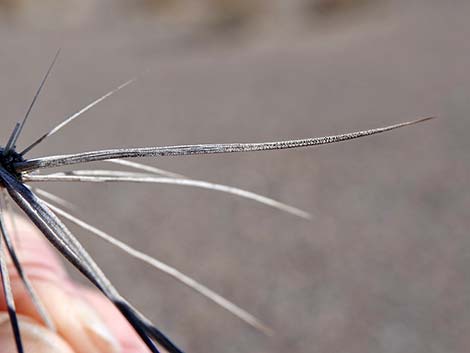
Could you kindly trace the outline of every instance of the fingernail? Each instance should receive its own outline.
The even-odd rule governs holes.
[[[80,301],[78,305],[79,305],[83,323],[86,331],[93,343],[100,352],[121,353],[122,351],[120,344],[107,327],[101,319],[90,306],[82,301]]]

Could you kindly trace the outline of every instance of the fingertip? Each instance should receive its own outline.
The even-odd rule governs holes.
[[[101,294],[93,290],[90,290],[86,288],[82,288],[81,295],[97,312],[111,331],[115,337],[118,337],[122,348],[126,353],[139,353],[148,352],[148,350],[143,342],[135,332],[131,325],[127,321],[111,302]]]
[[[27,317],[19,315],[19,321],[22,340],[25,352],[46,353],[74,353],[75,351],[57,334],[48,330],[43,326],[39,324],[35,321]],[[7,353],[16,352],[16,348],[9,319],[8,314],[4,313],[0,313],[0,353]]]
[[[81,324],[87,337],[97,349],[99,352],[116,353],[121,353],[122,351],[120,344],[98,313],[97,313],[95,308],[91,307],[88,303],[76,297],[75,302],[75,309],[77,312],[77,318]]]
[[[99,353],[119,353],[122,351],[120,342],[114,333],[103,320],[95,308],[91,306],[83,299],[78,290],[67,286],[58,286],[54,283],[42,282],[34,282],[37,293],[41,299],[57,330],[57,332],[76,352]],[[15,296],[17,311],[31,320],[44,326],[41,320],[27,293],[23,290],[15,290]],[[5,352],[15,352],[15,350],[7,351]],[[8,316],[3,319],[8,321]],[[2,342],[0,338],[0,347]]]

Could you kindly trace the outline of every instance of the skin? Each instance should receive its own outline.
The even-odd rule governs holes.
[[[22,219],[17,219],[17,229],[18,234],[15,246],[18,256],[36,291],[50,315],[56,327],[56,333],[44,326],[9,259],[8,264],[17,311],[20,316],[20,323],[25,352],[46,353],[52,352],[65,353],[112,353],[116,352],[129,353],[142,353],[148,351],[129,325],[116,309],[98,292],[78,285],[70,280],[56,254],[48,244],[42,235],[30,224]],[[11,353],[16,351],[9,320],[6,311],[5,303],[2,292],[0,296],[0,353]]]

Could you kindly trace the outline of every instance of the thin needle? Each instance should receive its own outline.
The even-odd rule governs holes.
[[[3,154],[5,157],[12,148],[14,143],[15,142],[13,142],[16,137],[21,125],[21,123],[19,122],[17,122],[13,131],[10,137],[4,150],[3,149]]]
[[[60,53],[61,49],[58,49],[53,60],[48,69],[29,107],[22,122],[19,127],[19,128],[14,130],[12,135],[10,139],[10,143],[5,149],[6,152],[9,152],[15,146],[24,126],[39,95],[52,69],[53,68]]]
[[[311,215],[307,212],[259,194],[246,190],[221,184],[212,183],[200,180],[180,178],[171,178],[128,172],[100,170],[79,170],[63,173],[58,173],[46,175],[41,175],[27,174],[23,175],[24,181],[38,182],[43,181],[68,182],[122,182],[145,183],[166,184],[193,187],[217,191],[230,194],[255,201],[305,219],[312,219]]]
[[[137,79],[133,78],[133,79],[129,80],[115,88],[86,106],[81,109],[66,119],[61,123],[45,134],[38,139],[33,143],[26,148],[19,154],[24,155],[47,138],[56,133],[77,118],[101,102],[120,90],[132,83]]]
[[[136,258],[167,274],[214,302],[240,319],[252,326],[268,335],[272,335],[273,331],[254,316],[203,285],[174,268],[152,257],[133,248],[108,234],[59,208],[45,201],[43,201],[51,210],[78,226],[92,233],[107,242],[117,247],[131,256]]]
[[[34,188],[33,191],[37,194],[48,199],[65,208],[69,210],[77,211],[77,206],[66,200],[56,195],[39,188]]]
[[[3,237],[0,237],[0,273],[2,285],[6,303],[12,329],[13,332],[17,350],[18,353],[23,353],[24,351],[22,341],[16,309],[10,281],[10,279],[6,262],[6,253],[3,247]],[[3,222],[0,222],[0,228],[2,233],[5,234],[4,231],[5,231]]]
[[[180,174],[174,173],[169,171],[143,164],[126,160],[122,159],[115,159],[111,160],[106,160],[105,162],[121,165],[132,168],[145,171],[157,175],[174,178],[186,178],[185,176]]]

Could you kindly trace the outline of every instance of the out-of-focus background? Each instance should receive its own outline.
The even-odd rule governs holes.
[[[79,108],[131,77],[141,74],[139,81],[103,103],[32,152],[30,157],[113,147],[266,140],[311,137],[376,127],[430,115],[439,116],[438,120],[385,134],[345,143],[295,151],[153,159],[144,162],[190,176],[241,187],[273,197],[311,212],[314,219],[306,221],[251,202],[213,192],[173,186],[56,184],[42,186],[77,204],[80,217],[194,277],[263,320],[276,331],[273,337],[264,336],[172,279],[134,260],[76,228],[72,228],[120,290],[188,352],[196,353],[219,352],[334,353],[467,352],[470,345],[470,198],[469,185],[470,82],[469,1],[379,0],[256,0],[156,0],[152,1],[96,0],[4,0],[0,2],[1,142],[23,115],[44,72],[58,47],[63,51],[20,142],[20,148]]]

